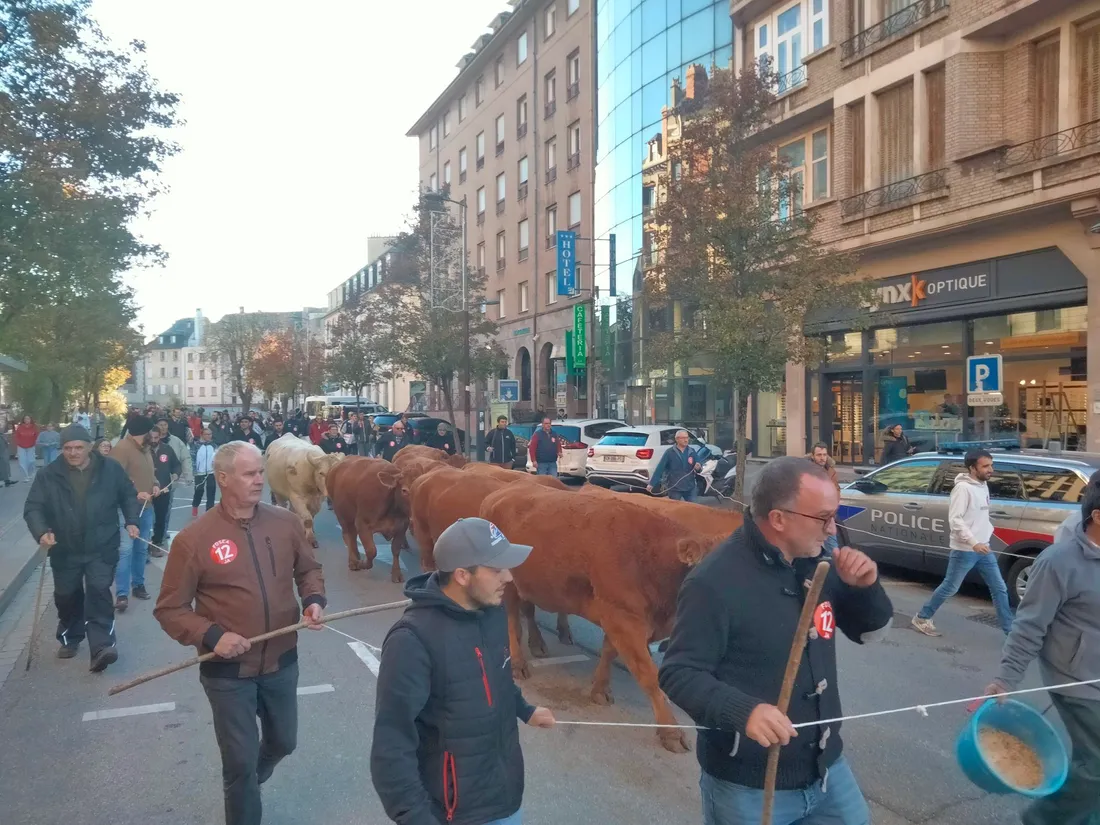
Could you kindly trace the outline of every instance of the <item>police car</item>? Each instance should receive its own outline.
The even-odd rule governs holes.
[[[936,452],[920,453],[878,469],[844,486],[837,520],[841,541],[861,548],[878,561],[937,575],[945,574],[949,555],[948,499],[957,474],[964,473],[963,458],[966,450],[977,447],[989,450],[994,459],[994,474],[988,483],[994,534],[990,546],[997,556],[1013,607],[1018,604],[1026,588],[1029,570],[1034,558],[1052,542],[1055,530],[1080,504],[1080,499],[1090,475],[1100,468],[1100,455],[1079,453],[1056,454],[1044,451],[1021,450],[1015,441],[950,443]],[[967,580],[981,581],[975,570]]]

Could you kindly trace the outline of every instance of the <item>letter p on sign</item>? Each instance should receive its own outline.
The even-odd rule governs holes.
[[[996,393],[1002,391],[1002,359],[1000,355],[981,355],[968,358],[967,370],[968,384],[967,389],[968,393]]]

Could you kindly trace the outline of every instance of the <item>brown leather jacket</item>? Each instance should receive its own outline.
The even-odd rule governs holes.
[[[195,646],[202,653],[210,652],[227,630],[249,638],[299,622],[300,613],[295,587],[304,607],[314,603],[326,606],[322,569],[306,536],[300,519],[290,511],[260,503],[252,520],[244,521],[231,518],[220,503],[181,531],[173,540],[154,615],[166,633],[182,644]],[[245,655],[229,660],[217,658],[200,666],[207,676],[249,677],[274,672],[297,661],[297,634],[289,634],[253,646]]]

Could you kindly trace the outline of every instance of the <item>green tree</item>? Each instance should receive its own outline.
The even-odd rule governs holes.
[[[122,49],[108,42],[89,15],[90,0],[5,0],[0,9],[0,187],[0,349],[10,350],[17,319],[114,289],[116,274],[132,266],[159,262],[162,250],[137,238],[131,228],[131,219],[145,211],[159,189],[157,180],[163,161],[177,150],[164,134],[176,124],[177,96],[159,90],[140,59],[144,44],[135,41]]]
[[[393,263],[382,284],[364,297],[364,312],[372,316],[382,359],[392,371],[419,376],[441,390],[452,422],[458,427],[455,411],[455,386],[463,377],[468,358],[471,384],[497,373],[506,363],[503,351],[494,339],[499,327],[483,313],[486,278],[462,258],[461,228],[453,212],[426,201],[418,206],[411,227],[398,237],[393,248]],[[463,311],[462,266],[467,268],[465,297],[469,315]]]
[[[809,321],[842,312],[859,324],[860,308],[869,304],[872,294],[868,283],[855,277],[855,259],[831,249],[815,236],[815,215],[802,209],[802,176],[774,146],[759,136],[771,123],[777,78],[770,66],[755,66],[738,74],[718,69],[700,97],[685,99],[672,114],[679,122],[679,137],[669,142],[667,163],[659,176],[658,201],[649,227],[651,266],[644,283],[650,314],[664,315],[666,328],[651,334],[647,370],[656,364],[705,367],[717,383],[737,392],[737,497],[741,498],[744,475],[747,406],[750,395],[780,389],[788,362],[813,364],[823,356],[822,339],[805,333]]]
[[[358,406],[364,388],[379,382],[382,378],[385,343],[372,313],[350,309],[340,313],[330,330],[330,340],[325,362],[328,380],[353,391]]]

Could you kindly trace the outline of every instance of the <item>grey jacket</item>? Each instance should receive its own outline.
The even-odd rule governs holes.
[[[1046,685],[1100,679],[1100,547],[1092,543],[1079,525],[1068,537],[1058,540],[1040,554],[1031,569],[1028,586],[1003,650],[1000,670],[995,680],[1008,690],[1016,689],[1031,661],[1038,655],[1042,678]],[[1056,691],[1070,697],[1100,701],[1100,683]]]

